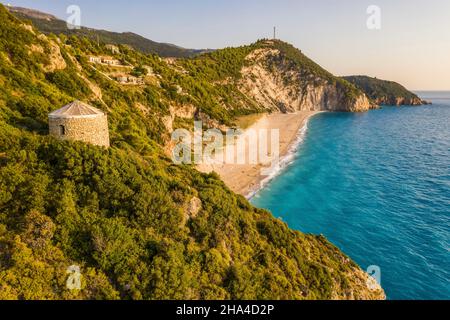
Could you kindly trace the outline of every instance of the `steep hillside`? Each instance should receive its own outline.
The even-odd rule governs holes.
[[[153,41],[131,32],[120,33],[83,27],[81,29],[73,30],[68,29],[65,21],[59,19],[52,15],[25,8],[15,7],[8,7],[8,9],[18,17],[25,20],[30,20],[42,32],[46,34],[52,33],[57,35],[62,34],[68,35],[85,36],[95,41],[98,40],[105,43],[128,45],[135,49],[145,53],[152,53],[157,54],[163,57],[190,57],[204,52],[205,50],[186,49],[172,44],[160,43]]]
[[[427,104],[429,103],[422,100],[415,94],[409,91],[401,85],[395,82],[377,79],[366,76],[348,76],[342,78],[353,84],[361,90],[375,103],[379,105],[394,105],[392,106],[409,105],[415,106]]]
[[[266,211],[254,208],[242,197],[231,192],[216,175],[204,175],[188,166],[176,166],[165,155],[163,148],[171,130],[178,126],[190,126],[195,116],[220,124],[232,123],[234,115],[262,110],[268,107],[239,90],[235,91],[252,51],[266,45],[262,43],[243,48],[222,50],[197,59],[166,61],[154,55],[146,55],[122,46],[114,58],[121,61],[121,67],[90,63],[88,57],[108,54],[106,47],[87,38],[46,36],[11,15],[0,4],[0,174],[0,299],[384,299],[383,289],[376,285],[374,291],[367,286],[368,275],[323,237],[293,231]],[[112,148],[107,150],[77,142],[62,142],[48,136],[47,113],[75,99],[83,100],[105,111],[109,117]],[[70,266],[79,266],[83,277],[81,290],[70,290],[66,287],[67,271]],[[141,79],[140,85],[122,84],[113,78],[118,69]],[[353,96],[336,84],[336,91],[347,97],[350,107]]]
[[[225,86],[232,86],[233,90],[241,93],[250,100],[256,102],[257,109],[287,112],[306,110],[349,111],[353,112],[366,111],[375,107],[361,91],[348,82],[331,74],[312,61],[300,51],[291,45],[278,40],[262,40],[252,45],[239,48],[230,48],[203,55],[195,59],[185,60],[178,62],[191,74],[199,78],[204,78],[210,82]]]
[[[373,107],[365,95],[346,81],[335,77],[308,58],[302,52],[290,45],[280,41],[268,40],[260,43],[260,48],[253,51],[246,58],[247,63],[241,71],[242,78],[239,84],[240,90],[257,101],[268,109],[289,112],[303,110],[328,111],[366,111]]]

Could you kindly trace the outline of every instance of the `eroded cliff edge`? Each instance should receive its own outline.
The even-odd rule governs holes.
[[[259,47],[251,52],[246,58],[246,62],[241,71],[242,77],[238,84],[241,92],[255,100],[267,110],[284,112],[305,111],[337,111],[360,112],[367,111],[376,107],[363,92],[345,80],[334,76],[305,56],[301,51],[286,43],[275,40],[268,40],[259,42]]]
[[[403,105],[416,106],[431,104],[431,103],[421,99],[421,98],[398,83],[392,81],[382,80],[366,76],[348,76],[342,78],[354,85],[365,93],[373,102],[379,105],[394,106],[399,106]]]

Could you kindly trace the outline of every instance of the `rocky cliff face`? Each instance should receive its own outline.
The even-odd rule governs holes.
[[[397,106],[407,105],[412,106],[417,106],[430,104],[427,102],[422,100],[418,97],[414,97],[392,96],[385,96],[383,97],[378,97],[373,100],[376,104],[380,105]]]
[[[377,79],[366,76],[349,76],[342,78],[354,85],[366,94],[370,98],[372,102],[378,105],[383,105],[398,106],[405,105],[416,106],[430,104],[427,102],[422,100],[415,94],[396,82]]]
[[[327,73],[323,76],[293,63],[282,51],[270,45],[265,48],[256,49],[246,57],[246,64],[241,71],[242,77],[239,83],[239,88],[241,92],[250,97],[269,110],[286,112],[303,111],[346,111],[355,112],[366,111],[375,107],[369,100],[365,94],[343,81],[337,80],[331,75]]]

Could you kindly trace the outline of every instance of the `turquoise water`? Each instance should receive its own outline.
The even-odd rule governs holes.
[[[422,93],[429,99],[433,98],[434,105],[421,107],[390,107],[361,114],[339,113],[319,114],[310,120],[304,141],[297,152],[294,162],[252,199],[254,205],[271,210],[276,217],[280,217],[293,228],[308,233],[323,234],[363,268],[373,265],[381,267],[381,283],[389,299],[450,299],[450,93]]]

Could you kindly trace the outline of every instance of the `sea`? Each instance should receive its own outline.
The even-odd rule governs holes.
[[[365,270],[378,272],[377,276],[389,299],[402,300],[418,299],[422,300],[429,299],[435,300],[450,299],[450,92],[416,92],[424,99],[431,101],[434,105],[422,106],[385,107],[365,113],[321,113],[311,118],[300,135],[300,144],[288,156],[290,160],[278,174],[262,189],[251,198],[251,202],[258,207],[267,209],[294,229],[307,233],[324,235]]]

